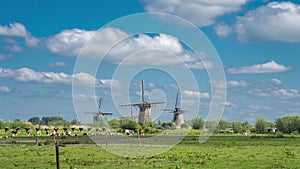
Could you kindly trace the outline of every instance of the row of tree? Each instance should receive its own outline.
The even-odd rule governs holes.
[[[29,122],[34,125],[47,125],[62,126],[67,127],[71,125],[79,124],[79,122],[75,119],[70,122],[66,120],[61,117],[57,116],[53,116],[49,117],[42,117],[41,119],[38,117],[33,117],[28,120],[28,122]]]
[[[211,121],[206,121],[200,117],[196,117],[189,121],[187,121],[181,126],[182,128],[203,129],[215,129],[215,132],[230,132],[235,133],[246,132],[267,133],[271,131],[286,133],[300,133],[300,116],[286,116],[278,118],[273,122],[267,121],[263,116],[257,117],[255,125],[251,125],[250,123],[246,122],[228,122],[224,120],[220,120],[219,122]],[[145,132],[155,132],[161,129],[175,129],[176,127],[175,122],[160,122],[156,123],[152,121],[147,122],[141,126],[134,118],[125,118],[118,120],[119,119],[106,120],[106,119],[98,122],[94,122],[92,125],[96,127],[101,126],[105,128],[108,127],[118,130],[130,129],[133,130],[145,130]],[[0,129],[4,129],[5,127],[14,128],[20,127],[21,128],[32,127],[32,125],[48,125],[69,127],[71,125],[77,125],[80,123],[75,119],[69,122],[61,117],[57,116],[53,116],[49,117],[42,117],[41,119],[38,117],[33,117],[28,120],[28,122],[24,122],[19,119],[16,119],[12,122],[6,122],[0,121]]]
[[[214,127],[214,122],[204,121],[201,117],[197,117],[188,122],[190,126],[194,129],[204,129],[216,128],[215,132],[231,132],[235,133],[246,132],[251,131],[249,132],[254,132],[264,134],[262,133],[278,132],[290,134],[293,133],[300,133],[300,116],[286,116],[278,118],[273,122],[267,121],[264,117],[260,116],[258,117],[257,117],[255,125],[251,125],[250,123],[246,122],[228,122],[224,120],[220,120],[217,127]]]

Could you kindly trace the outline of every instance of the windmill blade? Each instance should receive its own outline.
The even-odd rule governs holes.
[[[178,104],[179,92],[177,92],[177,94],[175,104],[175,109],[178,108]]]
[[[86,114],[98,114],[95,112],[83,112]]]
[[[109,112],[107,113],[100,113],[103,115],[110,115],[114,114]]]
[[[167,102],[165,102],[148,102],[148,104],[163,104]]]
[[[98,102],[99,105],[98,110],[100,111],[102,100],[101,96],[99,99],[99,104]]]
[[[144,80],[142,80],[141,83],[141,89],[142,97],[141,95],[142,99],[142,102],[145,102],[144,95]]]
[[[120,104],[119,107],[128,106],[138,106],[142,104],[140,103],[134,103],[132,104]]]
[[[163,111],[172,111],[173,113],[174,109],[163,109]]]

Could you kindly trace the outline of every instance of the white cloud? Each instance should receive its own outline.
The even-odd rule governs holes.
[[[262,89],[255,89],[251,91],[249,91],[249,94],[252,94],[261,97],[276,97],[286,99],[291,98],[295,98],[300,97],[300,92],[296,89],[276,89],[272,90]]]
[[[274,78],[270,80],[272,81],[271,82],[276,85],[281,85],[282,83],[283,82],[278,79]]]
[[[33,47],[37,46],[40,41],[40,40],[32,36],[30,32],[28,31],[27,30],[23,24],[15,22],[16,23],[11,23],[7,26],[1,26],[0,24],[0,35],[7,36],[17,37],[21,37],[24,38],[27,45]]]
[[[287,98],[291,98],[300,97],[300,92],[298,90],[294,89],[279,89],[277,90],[271,92],[273,93],[271,93],[273,96]]]
[[[215,88],[219,90],[223,90],[227,88],[227,84],[226,81],[220,81],[212,80],[210,81],[212,88]]]
[[[0,86],[0,93],[10,93],[11,91],[9,87],[5,86]]]
[[[209,61],[203,60],[204,61],[194,62],[188,64],[190,68],[195,69],[209,69],[214,67],[214,64],[213,63]]]
[[[174,0],[170,1],[162,0],[155,0],[151,1],[145,1],[145,10],[152,12],[161,12],[173,14],[186,19],[190,21],[198,26],[206,26],[214,24],[217,17],[222,16],[229,13],[235,12],[240,10],[242,5],[246,4],[248,0],[236,0],[232,1],[224,0],[208,0],[210,1],[204,0]]]
[[[10,23],[9,26],[0,26],[0,35],[9,36],[23,37],[23,38],[27,37],[29,33],[26,29],[24,25],[19,23]]]
[[[60,72],[59,73],[53,72],[38,72],[34,70],[25,67],[16,70],[0,68],[0,78],[12,78],[18,81],[23,82],[29,82],[46,83],[53,84],[51,83],[62,84],[67,84],[71,86],[72,82],[77,85],[87,86],[91,86],[95,85],[97,87],[109,87],[110,84],[114,85],[118,85],[122,84],[120,82],[116,80],[106,79],[98,79],[91,75],[87,73],[82,72],[70,75]]]
[[[231,102],[225,101],[224,104],[226,107],[239,107],[237,105]]]
[[[216,34],[220,37],[226,37],[232,32],[232,28],[227,25],[222,25],[218,24],[215,28]]]
[[[59,62],[55,62],[48,65],[49,67],[53,68],[64,67],[68,66],[65,62],[57,61]]]
[[[273,108],[271,107],[266,105],[262,105],[250,104],[252,105],[248,106],[250,109],[257,110],[257,111],[264,110],[270,110]]]
[[[270,73],[285,72],[291,70],[291,67],[288,67],[284,65],[279,64],[274,61],[271,61],[266,63],[260,64],[256,64],[251,66],[235,67],[227,69],[227,72],[231,74],[251,74],[266,73]]]
[[[72,95],[73,98],[77,100],[83,101],[87,101],[88,100],[89,101],[96,100],[99,98],[97,96],[93,95],[89,96],[84,94],[79,94],[75,95],[76,94]]]
[[[49,50],[54,53],[66,56],[77,56],[82,48],[86,42],[88,40],[93,36],[95,32],[93,31],[89,31],[77,29],[74,29],[70,30],[64,30],[58,34],[55,35],[46,40],[46,45]]]
[[[236,31],[238,36],[238,39],[243,41],[248,40],[276,41],[289,42],[300,42],[299,26],[300,27],[300,4],[295,4],[291,2],[271,2],[264,6],[262,6],[254,10],[248,12],[245,16],[239,17],[236,19],[238,20],[235,26]]]
[[[23,48],[17,45],[10,45],[12,46],[7,46],[6,48],[11,51],[16,52],[20,52],[24,49]]]
[[[227,86],[230,87],[245,87],[250,85],[250,83],[242,80],[240,81],[227,81]]]
[[[177,38],[164,34],[160,34],[151,36],[146,34],[140,34],[136,36],[132,36],[118,29],[109,27],[98,31],[89,31],[77,29],[65,30],[58,34],[53,36],[46,40],[46,47],[53,53],[65,56],[78,56],[82,48],[85,47],[83,56],[90,57],[99,56],[96,54],[108,52],[106,50],[113,47],[109,53],[109,54],[104,58],[113,63],[118,64],[125,59],[127,60],[123,63],[128,65],[137,64],[164,65],[169,65],[176,64],[180,62],[192,62],[196,60],[196,56],[189,51],[183,49],[183,47]],[[127,38],[117,44],[113,44],[123,38]],[[136,54],[132,54],[138,51],[142,51],[142,53]],[[88,45],[84,46],[88,40]],[[170,55],[172,54],[177,56],[177,57]]]
[[[113,79],[100,79],[99,82],[101,87],[112,87],[110,86],[115,87],[120,87],[121,86],[121,82],[117,80]]]
[[[210,94],[206,92],[193,91],[189,90],[184,90],[182,93],[183,97],[192,98],[210,98]]]

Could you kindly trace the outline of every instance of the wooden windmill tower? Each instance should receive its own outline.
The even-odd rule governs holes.
[[[102,120],[104,116],[108,115],[112,115],[112,113],[106,113],[101,111],[101,107],[102,99],[100,96],[98,106],[98,112],[84,112],[88,114],[93,114],[95,115],[93,119],[94,122],[98,122]]]
[[[188,111],[186,110],[181,110],[181,108],[179,108],[178,103],[178,101],[180,93],[178,91],[176,98],[175,104],[175,108],[173,109],[164,109],[164,111],[169,111],[170,113],[174,113],[174,116],[172,121],[175,122],[176,126],[176,128],[181,128],[181,126],[184,122],[184,118],[183,113]]]
[[[162,104],[166,102],[149,102],[145,101],[144,94],[144,82],[142,79],[141,84],[141,101],[140,103],[128,104],[122,104],[118,106],[138,106],[140,110],[138,118],[138,122],[141,124],[143,124],[148,121],[150,121],[152,120],[151,109],[151,105],[154,104]]]

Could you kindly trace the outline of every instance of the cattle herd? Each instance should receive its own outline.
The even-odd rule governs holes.
[[[19,127],[10,130],[8,126],[4,128],[5,137],[8,138],[10,134],[12,138],[17,136],[18,134],[23,133],[20,135],[35,136],[68,136],[89,135],[94,135],[92,136],[101,135],[124,135],[122,134],[129,136],[133,135],[135,132],[134,130],[126,129],[123,130],[123,132],[118,132],[106,130],[105,128],[101,128],[83,127],[73,127],[69,128],[65,127],[61,128],[55,127],[50,127],[46,126],[42,127],[38,127],[33,128],[25,127],[24,130]],[[144,135],[144,130],[140,130],[136,133],[139,135]]]

